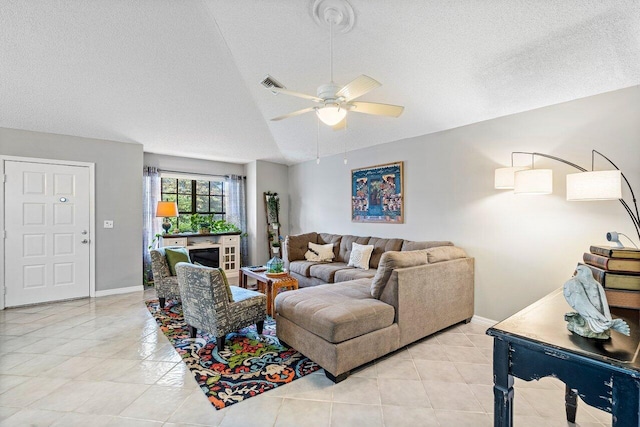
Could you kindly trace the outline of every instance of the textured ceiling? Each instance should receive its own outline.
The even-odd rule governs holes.
[[[311,13],[313,1],[106,1],[0,0],[0,126],[144,144],[145,151],[175,155],[238,162],[260,159],[291,164],[316,157],[316,119],[312,113],[273,123],[270,118],[309,106],[305,100],[284,95],[275,96],[258,84],[268,72],[291,90],[314,94],[318,86],[329,81],[329,30],[316,24]],[[405,105],[405,113],[397,119],[350,113],[347,131],[335,132],[323,126],[320,133],[320,156],[439,131],[557,103],[640,84],[640,1],[617,1],[443,1],[405,0],[401,2],[349,0],[357,16],[352,31],[334,36],[334,80],[341,85],[364,73],[383,84],[358,100]]]

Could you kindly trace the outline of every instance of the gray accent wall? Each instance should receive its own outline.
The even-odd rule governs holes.
[[[142,145],[12,129],[0,128],[0,154],[4,155],[85,162],[95,163],[95,213],[96,235],[92,238],[95,244],[96,266],[96,292],[142,285],[142,177],[143,149]],[[114,220],[114,229],[103,229],[103,220]]]
[[[283,237],[288,234],[289,226],[289,211],[290,201],[289,197],[288,166],[265,161],[254,161],[245,165],[245,173],[247,177],[247,205],[249,237],[249,262],[253,265],[264,264],[270,259],[269,254],[267,230],[267,223],[265,209],[264,192],[270,191],[278,193],[280,200],[280,208],[279,219],[281,227],[279,232]]]
[[[564,158],[590,170],[592,148],[601,151],[619,166],[640,197],[640,85],[629,88],[474,124],[446,131],[393,142],[348,153],[348,166],[342,164],[342,155],[322,158],[320,164],[311,161],[289,167],[290,233],[299,233],[312,231],[421,240],[451,240],[476,258],[475,295],[475,315],[500,321],[562,285],[571,277],[577,264],[592,244],[606,244],[605,232],[614,230],[625,233],[637,241],[631,219],[618,201],[585,202],[566,202],[565,175],[579,171],[558,162],[541,158],[536,160],[536,168],[552,168],[554,176],[554,194],[547,196],[514,195],[511,191],[494,189],[494,169],[510,165],[511,151],[536,151]],[[350,169],[404,160],[405,201],[406,219],[404,225],[351,223],[350,196]],[[612,169],[605,161],[596,157],[596,170]],[[529,156],[517,156],[515,165],[526,165],[531,161]],[[358,118],[354,117],[349,127],[360,126]],[[630,203],[629,192],[625,187],[623,193]]]

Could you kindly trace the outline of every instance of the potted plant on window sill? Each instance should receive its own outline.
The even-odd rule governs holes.
[[[198,230],[200,234],[209,234],[211,229],[211,223],[209,219],[205,217],[205,218],[200,221]]]

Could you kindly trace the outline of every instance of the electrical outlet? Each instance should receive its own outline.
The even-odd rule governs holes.
[[[104,227],[105,229],[110,228],[108,229],[114,228],[114,221],[112,220],[105,220],[104,223]]]

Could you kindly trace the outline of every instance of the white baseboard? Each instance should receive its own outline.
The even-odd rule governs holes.
[[[122,294],[136,292],[143,291],[144,289],[143,285],[139,285],[137,286],[127,287],[123,288],[119,288],[106,290],[96,291],[95,293],[95,297],[99,297],[111,295]]]
[[[471,323],[478,324],[478,325],[490,327],[499,322],[497,321],[479,316],[475,315],[471,318]]]

